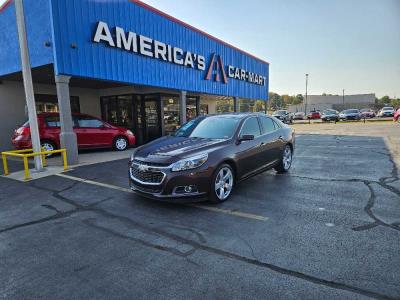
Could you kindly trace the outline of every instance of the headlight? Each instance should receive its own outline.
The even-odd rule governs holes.
[[[130,161],[131,163],[134,159],[135,155],[137,151],[137,147],[132,153],[130,157]]]
[[[134,135],[132,131],[128,130],[125,132],[129,135],[133,135],[132,136]]]
[[[180,171],[197,168],[204,164],[207,160],[208,159],[208,155],[209,154],[205,153],[204,154],[198,155],[181,160],[173,164],[171,169],[173,172]]]

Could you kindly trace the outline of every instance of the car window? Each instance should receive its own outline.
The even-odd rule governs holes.
[[[78,119],[78,123],[79,127],[84,128],[99,128],[104,126],[104,123],[98,119],[81,117],[81,118]]]
[[[273,120],[267,117],[262,116],[264,117],[260,117],[261,122],[262,126],[263,134],[271,132],[275,130],[275,126]]]
[[[248,119],[247,119],[243,125],[241,131],[241,136],[246,135],[254,135],[254,137],[260,136],[261,135],[260,128],[258,121],[256,117],[252,117]]]
[[[46,117],[45,121],[47,126],[50,127],[60,127],[60,120],[59,116],[48,116],[50,117]]]

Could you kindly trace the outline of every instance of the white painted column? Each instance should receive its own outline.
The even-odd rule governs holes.
[[[70,76],[60,75],[56,75],[55,79],[57,90],[57,94],[59,109],[61,129],[60,137],[60,141],[61,147],[66,149],[67,153],[68,164],[73,165],[78,164],[78,155],[77,138],[75,133],[73,130],[73,126],[74,126],[72,118],[70,101],[69,86]]]

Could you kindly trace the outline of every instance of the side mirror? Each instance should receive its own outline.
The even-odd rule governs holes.
[[[238,139],[238,144],[239,144],[244,141],[247,141],[254,140],[254,135],[250,135],[246,134],[245,135],[241,135]]]

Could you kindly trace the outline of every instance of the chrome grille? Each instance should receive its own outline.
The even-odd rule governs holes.
[[[132,163],[130,170],[130,174],[132,179],[138,182],[143,184],[156,185],[161,184],[166,174],[157,169],[144,165],[140,164]]]

